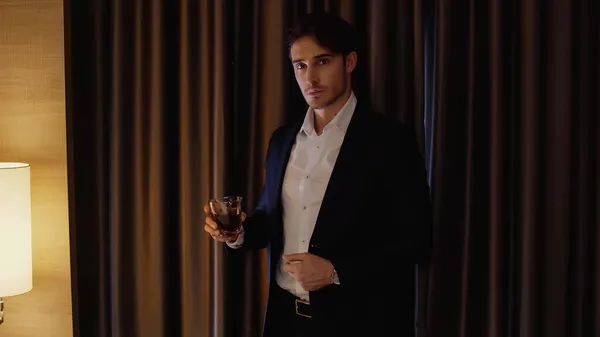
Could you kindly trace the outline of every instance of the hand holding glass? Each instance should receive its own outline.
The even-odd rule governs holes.
[[[211,199],[205,209],[207,216],[205,230],[217,239],[216,237],[229,238],[235,238],[242,232],[242,224],[245,219],[245,215],[242,211],[242,204],[243,198],[238,196],[228,196],[224,197],[219,197]]]

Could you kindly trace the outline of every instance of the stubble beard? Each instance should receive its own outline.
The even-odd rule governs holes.
[[[314,109],[322,109],[326,108],[336,102],[339,98],[343,96],[346,91],[347,81],[346,77],[344,75],[343,80],[343,82],[341,88],[341,90],[337,93],[329,100],[322,104],[318,105],[312,105],[310,106]]]

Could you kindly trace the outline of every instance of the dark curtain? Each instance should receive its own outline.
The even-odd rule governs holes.
[[[430,272],[428,322],[429,336],[491,337],[510,336],[533,337],[583,337],[600,336],[600,219],[600,131],[599,3],[595,0],[562,1],[482,0],[461,1],[439,0],[436,7],[435,80],[434,101],[436,114],[434,145],[433,192],[435,235],[435,251]]]
[[[421,148],[425,153],[423,49],[423,1],[370,1],[190,0],[168,1],[65,0],[65,36],[68,166],[72,269],[74,336],[79,337],[110,336],[120,337],[187,336],[258,336],[261,330],[266,294],[267,271],[265,251],[230,257],[203,232],[203,206],[210,196],[226,194],[244,195],[246,211],[253,208],[264,179],[263,164],[269,136],[279,124],[302,115],[307,109],[295,82],[284,44],[284,29],[303,13],[316,10],[336,11],[356,25],[363,39],[355,83],[359,99],[369,100],[379,112],[393,115],[414,127]]]

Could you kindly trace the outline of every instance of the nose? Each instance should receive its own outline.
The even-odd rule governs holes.
[[[319,81],[319,77],[317,72],[315,68],[314,70],[314,67],[308,67],[306,73],[306,81],[314,85],[318,83]]]

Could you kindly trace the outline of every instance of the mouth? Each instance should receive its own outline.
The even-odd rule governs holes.
[[[307,91],[307,96],[312,97],[318,97],[323,93],[324,89],[311,89]]]

